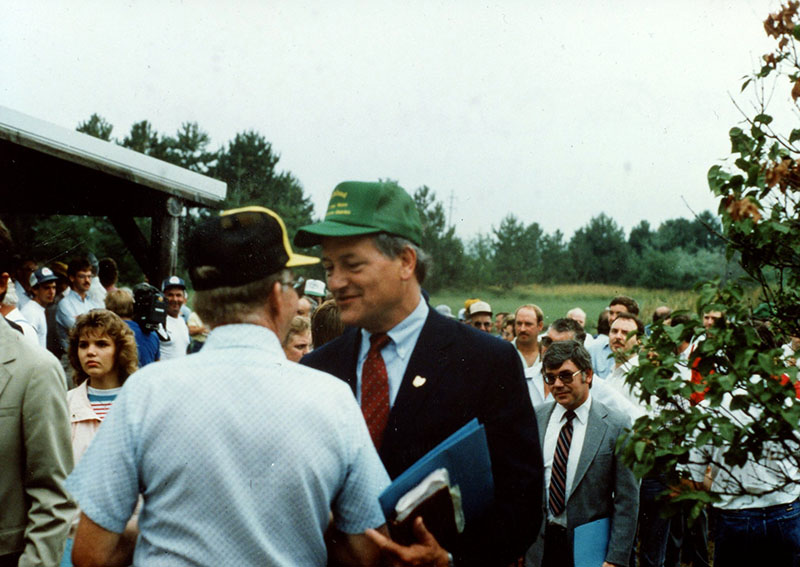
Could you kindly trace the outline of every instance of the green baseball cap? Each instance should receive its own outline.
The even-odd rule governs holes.
[[[337,185],[332,192],[325,219],[321,222],[301,227],[294,238],[294,244],[299,247],[307,247],[320,243],[322,237],[341,237],[365,235],[383,232],[405,238],[417,245],[421,245],[422,226],[416,206],[411,196],[401,187],[395,183],[346,181]]]

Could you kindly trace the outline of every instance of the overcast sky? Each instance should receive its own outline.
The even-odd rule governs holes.
[[[571,2],[517,1],[390,2],[142,1],[4,1],[0,25],[0,104],[71,129],[96,111],[114,125],[113,135],[121,139],[136,121],[148,119],[159,132],[173,134],[184,121],[195,121],[210,134],[214,150],[248,128],[262,133],[281,157],[278,168],[293,172],[313,200],[318,216],[324,212],[331,189],[341,180],[395,179],[410,191],[427,184],[445,204],[462,238],[489,231],[509,212],[550,232],[559,227],[567,236],[604,211],[628,230],[644,218],[653,224],[716,206],[705,183],[707,170],[730,152],[727,131],[741,119],[729,96],[738,94],[742,76],[759,66],[759,57],[773,47],[760,24],[779,4],[771,0]]]

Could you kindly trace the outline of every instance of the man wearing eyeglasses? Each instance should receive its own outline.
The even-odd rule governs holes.
[[[483,301],[476,301],[468,308],[468,323],[472,326],[487,333],[491,333],[492,327],[492,310],[490,305]]]
[[[202,350],[194,355],[146,366],[128,379],[94,440],[67,483],[82,510],[72,555],[76,565],[111,565],[164,566],[187,565],[275,566],[378,565],[379,550],[363,532],[386,523],[377,498],[389,481],[349,388],[332,376],[287,361],[280,343],[295,316],[298,298],[290,269],[317,263],[318,259],[293,253],[283,221],[274,212],[262,207],[243,207],[214,216],[198,226],[187,243],[187,257],[198,315],[213,328]],[[145,499],[138,522],[139,537],[125,528],[141,492]]]
[[[627,426],[628,418],[591,397],[593,374],[591,357],[581,343],[571,340],[551,343],[543,357],[543,376],[552,394],[552,399],[536,408],[536,413],[545,466],[545,487],[544,509],[546,521],[524,559],[526,566],[560,567],[573,565],[574,531],[576,527],[605,518],[610,519],[610,531],[603,566],[628,565],[634,540],[638,507],[638,484],[631,470],[623,464],[615,449],[617,440]]]

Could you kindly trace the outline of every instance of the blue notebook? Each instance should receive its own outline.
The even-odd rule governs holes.
[[[605,559],[609,543],[611,526],[610,518],[606,517],[578,526],[574,530],[573,535],[574,543],[573,547],[574,559],[574,567],[601,567]]]
[[[462,507],[466,524],[473,518],[481,516],[493,502],[494,498],[493,478],[485,430],[483,425],[479,424],[477,419],[473,419],[429,452],[394,480],[391,484],[378,498],[387,521],[393,517],[395,507],[399,499],[423,480],[431,472],[440,468],[446,468],[450,477],[451,485],[460,487],[462,501]]]

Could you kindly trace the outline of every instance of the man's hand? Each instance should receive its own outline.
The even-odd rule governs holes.
[[[425,527],[421,517],[417,517],[414,523],[413,527],[417,542],[409,546],[401,546],[377,531],[372,529],[366,530],[365,535],[371,539],[379,548],[383,557],[391,567],[448,567],[449,563],[448,552],[441,547],[433,536]]]

